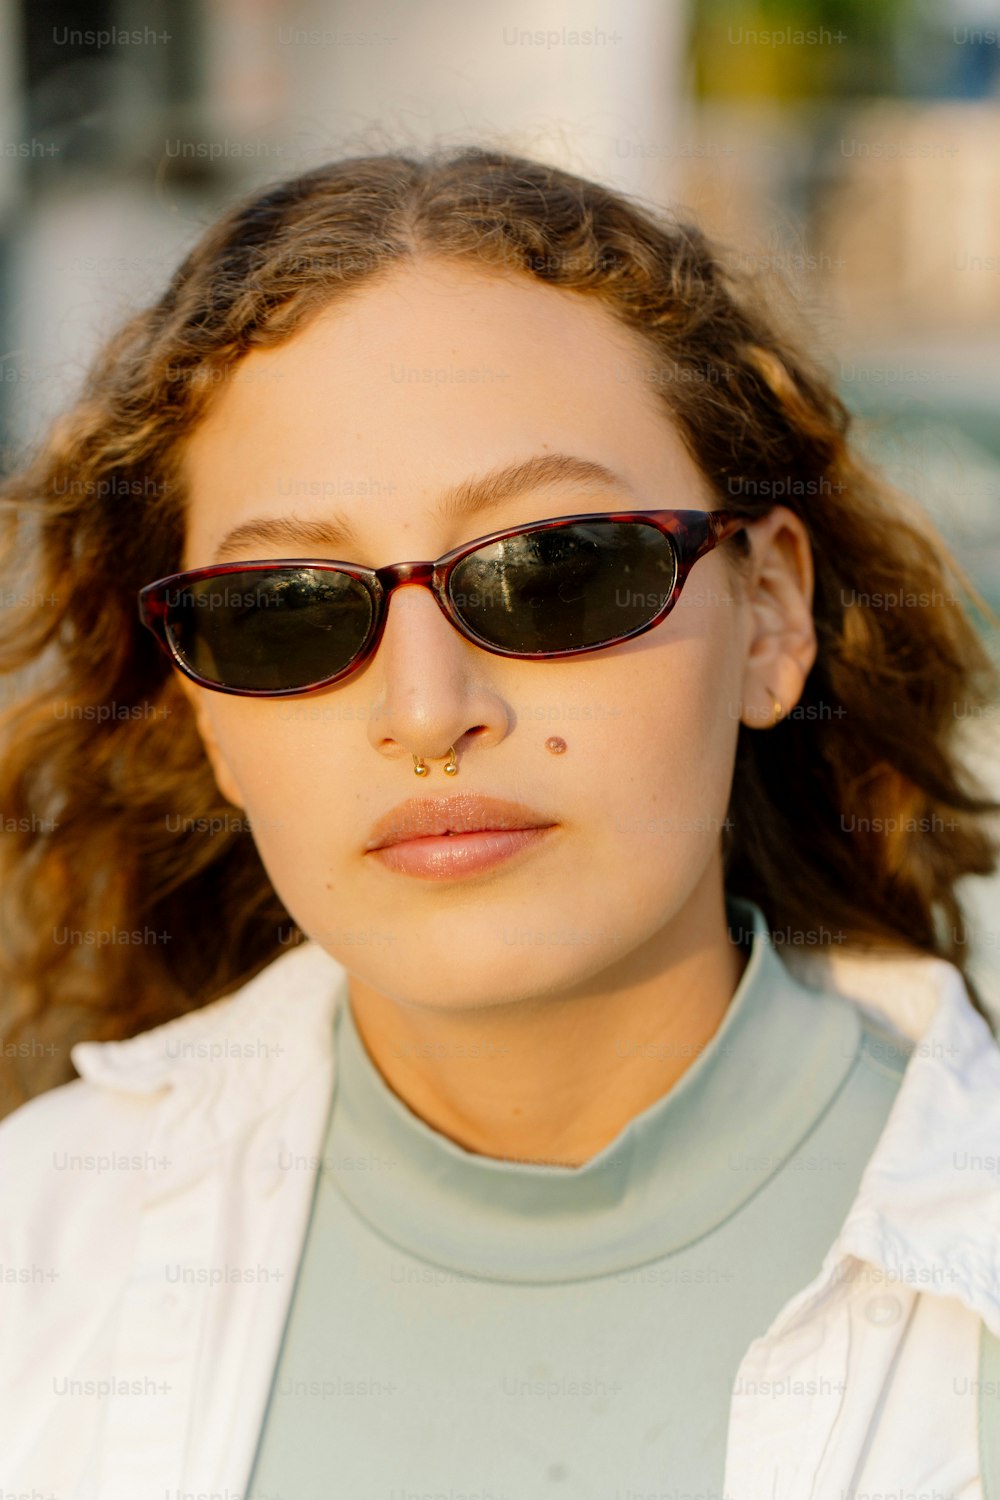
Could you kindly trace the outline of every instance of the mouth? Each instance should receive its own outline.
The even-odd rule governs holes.
[[[559,824],[523,804],[469,795],[438,799],[412,799],[396,807],[373,827],[365,852],[374,855],[378,863],[390,870],[424,879],[451,880],[479,874],[548,840]]]
[[[445,798],[414,798],[398,805],[374,824],[364,850],[372,853],[405,842],[426,839],[454,838],[472,834],[513,832],[554,827],[555,821],[520,803],[466,794]]]

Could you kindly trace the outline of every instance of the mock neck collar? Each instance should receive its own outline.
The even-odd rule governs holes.
[[[395,1245],[451,1270],[509,1280],[562,1281],[615,1273],[659,1258],[706,1235],[754,1195],[807,1134],[839,1090],[855,1060],[862,1028],[856,1007],[831,992],[814,991],[794,979],[776,956],[763,914],[754,904],[729,898],[730,929],[750,938],[750,956],[718,1027],[700,1053],[666,1092],[626,1124],[604,1148],[579,1167],[540,1164],[470,1152],[422,1120],[393,1092],[366,1051],[348,1003],[337,1014],[338,1081],[321,1168],[364,1220]],[[768,1164],[763,1172],[740,1167],[748,1161]],[[468,1067],[489,1067],[488,1058],[469,1059]],[[670,1005],[669,982],[665,982],[663,1004]]]

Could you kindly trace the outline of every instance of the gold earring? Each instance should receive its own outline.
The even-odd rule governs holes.
[[[774,706],[774,715],[773,724],[777,724],[782,716],[782,706],[780,700],[774,696],[773,700]]]
[[[414,773],[418,776],[427,776],[429,773],[429,767],[419,758],[415,754],[412,756],[414,768]]]

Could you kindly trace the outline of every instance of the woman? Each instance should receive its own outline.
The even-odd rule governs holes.
[[[801,1497],[908,1488],[979,1497],[992,1440],[975,1382],[1000,1330],[997,1178],[982,1163],[1000,1136],[1000,1051],[968,975],[956,881],[996,866],[983,815],[995,807],[962,771],[955,720],[996,700],[997,683],[940,537],[851,450],[847,414],[824,374],[697,231],[567,173],[492,150],[342,160],[245,199],[205,232],[161,299],[107,342],[79,400],[7,490],[9,567],[54,597],[9,632],[5,664],[39,674],[8,718],[5,805],[28,829],[7,834],[7,983],[35,1031],[76,1005],[85,1038],[70,1051],[78,1077],[26,1101],[0,1127],[6,1266],[0,1447],[3,1485],[121,1500],[196,1492],[289,1496],[726,1494]]]

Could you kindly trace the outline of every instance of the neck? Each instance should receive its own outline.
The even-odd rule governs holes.
[[[630,1120],[664,1095],[688,1069],[716,1032],[740,981],[748,955],[729,939],[721,877],[695,890],[684,908],[663,928],[619,962],[570,990],[504,1005],[446,1010],[400,1005],[350,975],[349,992],[353,1019],[366,1050],[389,1087],[425,1123],[469,1151],[493,1157],[573,1167],[586,1162],[612,1141]]]

